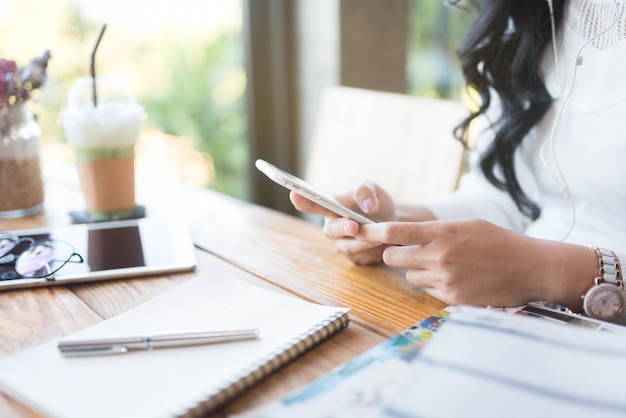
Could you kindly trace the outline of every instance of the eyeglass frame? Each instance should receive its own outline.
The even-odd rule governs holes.
[[[57,259],[53,259],[45,263],[41,268],[46,267],[47,271],[50,267],[50,263],[54,261],[62,263],[53,270],[48,272],[44,275],[26,275],[22,274],[15,269],[15,273],[19,276],[8,279],[0,279],[3,280],[30,279],[44,279],[48,281],[55,281],[54,275],[69,263],[84,263],[84,257],[74,250],[76,249],[69,243],[62,240],[45,238],[36,240],[31,237],[22,237],[9,233],[0,233],[0,240],[5,239],[9,239],[13,241],[15,245],[7,252],[0,256],[0,265],[4,265],[12,263],[17,264],[20,258],[30,250],[39,246],[49,243],[53,244],[56,242],[66,245],[71,249],[71,252],[65,260]],[[23,242],[27,242],[30,244],[18,254],[11,252]],[[78,260],[71,259],[78,256]]]

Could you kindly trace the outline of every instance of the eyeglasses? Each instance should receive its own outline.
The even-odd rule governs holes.
[[[29,237],[19,237],[15,235],[6,233],[0,233],[0,265],[9,264],[14,264],[14,271],[5,271],[0,276],[0,280],[8,280],[20,278],[45,278],[49,280],[55,280],[52,276],[68,263],[84,263],[83,257],[75,251],[71,245],[63,241],[44,239],[36,241]]]

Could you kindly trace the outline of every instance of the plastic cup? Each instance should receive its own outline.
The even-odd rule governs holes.
[[[135,195],[134,149],[144,112],[143,108],[138,104],[130,88],[122,80],[112,77],[96,77],[96,105],[94,105],[93,78],[87,77],[78,80],[71,86],[60,120],[64,129],[66,141],[76,150],[76,165],[87,211],[92,221],[129,218],[136,208]]]

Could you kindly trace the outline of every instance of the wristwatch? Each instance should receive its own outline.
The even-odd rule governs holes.
[[[599,271],[598,276],[594,278],[594,285],[582,296],[584,313],[593,318],[605,321],[611,321],[621,314],[624,307],[623,282],[619,260],[613,251],[600,248],[594,246],[590,246],[598,258]]]

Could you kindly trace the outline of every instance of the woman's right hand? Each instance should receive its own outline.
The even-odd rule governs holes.
[[[361,241],[354,238],[359,231],[360,225],[355,221],[341,217],[294,192],[290,192],[290,200],[296,209],[306,213],[324,216],[325,222],[323,230],[326,236],[334,241],[336,248],[353,262],[360,265],[374,264],[382,261],[382,254],[387,245],[383,244]],[[388,193],[374,182],[369,181],[361,184],[351,191],[334,197],[341,203],[352,210],[379,221],[396,221],[396,210],[394,202]]]

